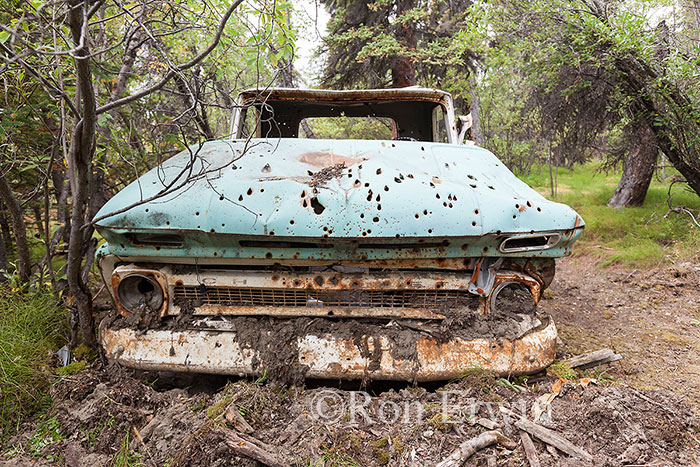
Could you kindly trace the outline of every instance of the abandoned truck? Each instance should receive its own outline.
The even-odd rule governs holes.
[[[374,379],[426,381],[455,378],[473,366],[505,375],[530,374],[547,367],[555,357],[556,328],[551,318],[538,313],[536,306],[554,275],[554,258],[569,254],[585,223],[570,207],[547,200],[515,177],[490,151],[462,142],[450,94],[438,90],[415,88],[347,91],[283,89],[250,90],[241,93],[232,120],[232,138],[194,145],[153,169],[115,195],[96,216],[96,227],[105,240],[98,253],[99,267],[118,311],[100,324],[100,339],[108,358],[132,368],[241,375],[271,374],[293,381],[305,378]]]

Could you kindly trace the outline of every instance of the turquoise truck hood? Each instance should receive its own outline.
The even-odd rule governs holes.
[[[457,256],[480,256],[484,251],[466,251],[475,248],[483,249],[481,237],[489,237],[491,243],[506,235],[540,232],[563,232],[562,241],[554,248],[536,253],[541,256],[562,256],[581,233],[583,222],[574,210],[565,205],[549,201],[518,179],[490,152],[482,148],[429,142],[290,139],[255,140],[215,141],[183,151],[139,178],[108,201],[96,216],[96,227],[109,243],[110,252],[123,255],[153,254],[177,256],[218,254],[223,257],[241,255],[233,238],[315,239],[394,242],[410,239],[432,242],[461,238],[451,246],[458,247]],[[140,245],[130,240],[130,234],[150,232],[178,234],[184,238],[184,244],[178,247],[154,249],[153,245]],[[108,217],[104,216],[153,197],[169,185],[179,187],[170,193]],[[502,255],[490,246],[492,255]],[[531,253],[513,256],[535,256]]]

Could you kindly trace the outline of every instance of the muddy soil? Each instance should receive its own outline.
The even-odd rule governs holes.
[[[492,420],[507,437],[516,442],[520,436],[511,418],[502,415],[499,406],[531,417],[535,399],[552,391],[552,381],[522,387],[527,391],[504,385],[486,373],[472,373],[460,381],[434,389],[402,385],[374,390],[350,391],[324,386],[308,389],[242,380],[230,382],[213,394],[192,388],[160,389],[149,374],[136,376],[131,372],[114,367],[102,370],[90,369],[58,383],[54,390],[55,403],[51,413],[58,421],[64,438],[48,447],[34,459],[25,454],[0,463],[4,465],[53,464],[45,458],[62,459],[62,465],[75,466],[109,465],[126,450],[143,465],[193,466],[258,465],[228,443],[226,433],[249,431],[247,438],[292,465],[393,465],[416,466],[433,465],[454,451],[460,443],[486,430],[470,422],[476,418]],[[621,465],[691,465],[700,453],[693,434],[698,427],[690,407],[668,391],[641,391],[622,385],[565,383],[540,422],[592,454],[592,463],[574,459],[534,440],[541,466],[576,465],[614,466]],[[511,450],[497,446],[479,451],[467,465],[487,465],[490,457],[497,465],[520,466],[528,464],[521,444]],[[29,445],[33,433],[29,425],[12,441],[15,446]]]

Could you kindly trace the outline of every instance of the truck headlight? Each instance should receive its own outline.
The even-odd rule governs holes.
[[[164,302],[164,293],[160,284],[151,276],[143,274],[131,274],[121,280],[117,289],[117,297],[122,307],[127,311],[132,313],[142,311],[146,308],[154,312],[159,312]]]

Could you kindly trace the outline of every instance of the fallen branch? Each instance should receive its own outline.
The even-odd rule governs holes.
[[[288,467],[291,463],[280,454],[276,454],[272,452],[275,448],[249,436],[243,435],[225,427],[219,427],[218,430],[224,436],[224,440],[228,446],[236,452],[244,456],[255,460],[270,467]]]
[[[567,454],[568,455],[592,462],[593,456],[581,448],[573,444],[557,433],[551,430],[523,418],[519,417],[515,424],[517,428],[529,434]],[[511,411],[510,415],[515,415]]]
[[[540,467],[539,461],[533,441],[527,433],[523,431],[520,435],[522,444],[530,467]]]
[[[575,368],[584,369],[589,368],[603,364],[621,360],[622,356],[609,349],[603,349],[586,353],[571,358],[563,362],[570,368]]]
[[[464,442],[449,456],[436,465],[436,467],[458,467],[463,465],[466,460],[480,450],[497,443],[512,449],[516,446],[511,440],[498,431],[486,431],[469,440]]]

